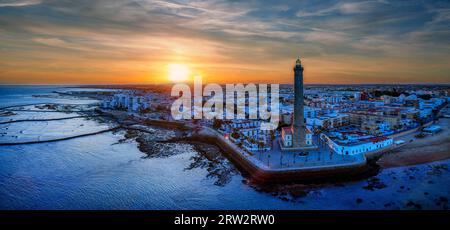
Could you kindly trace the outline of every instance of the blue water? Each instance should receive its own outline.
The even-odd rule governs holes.
[[[439,209],[446,208],[444,203],[436,202],[442,197],[450,197],[450,178],[448,170],[442,169],[438,173],[431,170],[436,166],[443,168],[450,166],[450,160],[410,167],[403,167],[384,170],[377,176],[387,187],[371,191],[363,188],[368,182],[364,180],[338,185],[321,186],[310,190],[307,196],[294,199],[281,199],[284,195],[262,192],[243,182],[244,178],[239,173],[235,173],[229,182],[222,186],[214,185],[215,178],[208,177],[208,170],[202,167],[186,170],[192,162],[191,158],[199,154],[188,145],[180,147],[176,154],[163,158],[145,158],[146,155],[138,150],[137,143],[133,141],[117,144],[123,136],[123,132],[117,133],[106,133],[92,137],[85,137],[59,142],[13,146],[0,146],[0,209],[406,209],[415,208],[409,202],[420,203],[424,209]],[[33,94],[49,94],[53,91],[68,90],[63,88],[54,86],[24,87],[0,86],[0,107],[21,104],[56,101],[61,102],[58,98],[35,98]],[[63,99],[65,103],[76,102],[81,104],[81,100]],[[363,199],[360,204],[355,201],[359,198]]]
[[[22,86],[18,86],[0,85],[0,108],[3,107],[17,105],[25,105],[33,103],[80,103],[79,100],[70,100],[60,97],[59,99],[55,91],[60,92],[72,91],[74,89],[67,86],[28,86],[26,85]],[[32,95],[43,95],[41,94],[49,95],[49,97],[35,97]],[[83,103],[84,99],[80,101]]]

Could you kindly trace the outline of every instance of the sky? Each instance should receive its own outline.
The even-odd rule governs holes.
[[[278,1],[273,0],[257,1],[161,1],[139,0],[134,1],[104,0],[0,0],[0,84],[148,84],[169,82],[168,69],[171,65],[186,65],[190,76],[201,75],[205,83],[292,83],[295,59],[300,55],[304,68],[304,82],[312,84],[407,83],[450,83],[450,1],[405,1],[383,0],[355,1],[314,0]]]

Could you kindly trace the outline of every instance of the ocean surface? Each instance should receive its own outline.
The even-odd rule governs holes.
[[[125,131],[119,131],[55,142],[26,145],[0,146],[0,209],[448,209],[447,200],[450,196],[450,183],[449,160],[420,165],[387,169],[381,171],[377,176],[353,182],[322,185],[292,185],[269,191],[247,183],[237,170],[231,170],[228,174],[229,178],[222,183],[217,183],[217,178],[206,159],[202,159],[202,153],[190,144],[162,144],[157,151],[167,151],[172,153],[159,157],[149,157],[139,150],[137,142],[132,139],[123,142]],[[72,98],[58,98],[54,91],[70,91],[74,89],[61,86],[0,86],[0,107],[41,103],[80,104],[93,104],[96,100],[84,100]],[[51,132],[52,136],[61,132],[65,134],[81,130],[98,128],[105,125],[95,121],[65,120],[63,122],[45,125],[39,124],[33,130],[33,123],[13,123],[0,126],[1,133],[15,132],[17,140],[27,133],[27,138],[39,138],[46,133]],[[293,187],[301,187],[303,192],[301,196],[293,196],[288,189]],[[28,116],[18,112],[15,116]]]

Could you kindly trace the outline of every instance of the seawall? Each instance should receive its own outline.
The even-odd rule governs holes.
[[[281,168],[270,168],[254,162],[246,157],[247,153],[245,153],[238,147],[235,144],[224,138],[217,132],[208,128],[203,128],[199,131],[194,133],[189,139],[196,141],[211,143],[219,147],[241,172],[242,173],[247,176],[250,181],[260,183],[272,183],[295,182],[313,182],[343,180],[349,180],[358,178],[370,174],[374,171],[369,165],[367,161],[344,164],[321,166],[283,169]]]
[[[224,154],[235,166],[239,171],[253,183],[273,183],[310,182],[314,183],[325,182],[353,180],[365,177],[369,175],[373,175],[379,169],[371,164],[366,160],[357,162],[342,164],[321,166],[290,168],[270,168],[260,162],[253,160],[249,157],[249,153],[245,152],[229,140],[225,139],[219,132],[207,127],[193,127],[182,122],[161,120],[145,119],[144,124],[151,125],[167,128],[182,130],[191,130],[193,134],[188,137],[183,137],[182,140],[191,141],[196,141],[215,145],[221,149]]]

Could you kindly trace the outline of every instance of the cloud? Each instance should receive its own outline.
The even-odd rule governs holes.
[[[57,57],[60,61],[76,59],[80,64],[84,60],[93,60],[104,65],[95,68],[107,68],[111,65],[120,66],[131,63],[141,71],[153,71],[159,64],[174,61],[189,62],[201,69],[213,72],[261,71],[260,76],[270,72],[289,77],[291,61],[300,53],[304,58],[314,59],[316,63],[336,63],[349,69],[334,68],[325,65],[314,71],[330,74],[337,69],[342,73],[352,72],[350,66],[342,63],[352,63],[359,59],[363,63],[379,63],[372,71],[381,71],[378,65],[393,62],[429,63],[437,59],[442,60],[436,68],[445,69],[444,62],[449,60],[449,3],[430,1],[425,3],[405,1],[336,1],[326,0],[310,2],[302,1],[226,1],[214,0],[210,1],[86,0],[71,1],[67,0],[19,1],[0,1],[0,4],[30,5],[41,3],[35,7],[0,7],[1,35],[0,52],[8,52],[19,60],[25,57],[36,57],[38,51],[49,60]],[[364,67],[356,66],[354,73],[363,76]],[[398,73],[392,64],[384,72]]]
[[[0,7],[18,7],[34,5],[42,3],[41,2],[41,0],[0,0]]]
[[[347,14],[357,14],[370,12],[376,8],[381,7],[386,4],[390,4],[386,1],[359,1],[357,2],[339,2],[327,8],[322,8],[316,11],[308,12],[303,11],[305,10],[298,11],[296,14],[297,17],[304,17],[325,16],[330,15],[334,13]]]
[[[69,44],[60,39],[56,38],[34,38],[33,41],[46,45],[51,46],[66,48],[68,45]]]
[[[332,44],[337,45],[337,43],[342,43],[350,40],[348,38],[346,34],[336,32],[320,31],[312,31],[305,34],[304,39],[304,40],[312,42],[320,42],[325,44],[334,45]]]
[[[359,2],[345,3],[339,4],[338,8],[341,13],[346,14],[351,14],[362,13],[371,11],[375,6],[376,8],[375,4],[379,2],[373,1],[368,1],[366,2]]]

